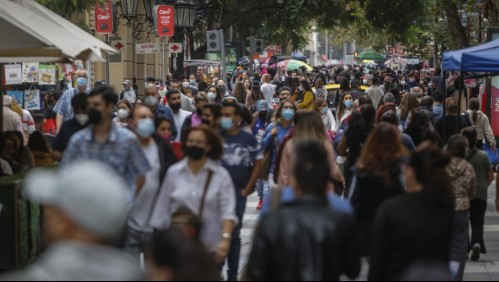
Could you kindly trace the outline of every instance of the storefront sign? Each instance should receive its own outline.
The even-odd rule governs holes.
[[[155,20],[154,18],[155,25],[155,29],[158,36],[163,37],[170,37],[174,35],[175,11],[173,6],[167,5],[160,5],[155,7]]]
[[[491,108],[492,106],[491,113],[491,119],[490,117],[491,125],[492,129],[496,136],[499,135],[499,76],[494,76],[496,77],[492,77],[491,82],[492,87],[491,88],[492,103]]]
[[[95,10],[96,32],[99,34],[112,34],[114,27],[114,22],[113,7],[112,0],[104,0],[104,2],[97,1]]]

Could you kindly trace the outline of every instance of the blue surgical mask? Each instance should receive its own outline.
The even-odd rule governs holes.
[[[151,119],[145,118],[147,119],[142,119],[138,121],[137,128],[137,134],[143,138],[147,138],[151,136],[155,131],[155,125],[153,120]]]
[[[351,108],[353,105],[353,101],[351,100],[347,100],[349,101],[344,101],[344,104],[346,108]]]
[[[232,128],[234,124],[233,121],[233,119],[228,117],[222,117],[220,120],[220,124],[222,129],[224,130],[228,130]]]
[[[328,108],[326,107],[322,110],[323,114],[327,114],[328,110]]]
[[[83,77],[79,77],[78,79],[77,77],[77,86],[86,86],[87,84],[87,79]]]
[[[292,109],[285,109],[283,110],[281,115],[283,119],[287,121],[291,121],[293,118],[295,114],[295,111]]]
[[[208,95],[207,95],[210,102],[214,102],[216,100],[217,96],[217,94],[212,92],[209,92]]]

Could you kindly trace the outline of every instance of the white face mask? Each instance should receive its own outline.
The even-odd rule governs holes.
[[[87,124],[89,120],[89,115],[87,114],[75,114],[75,118],[80,125],[83,126]]]
[[[121,119],[125,119],[129,117],[129,111],[124,109],[120,109],[118,112],[118,117]]]
[[[189,82],[183,82],[182,85],[183,88],[188,88],[189,86]]]

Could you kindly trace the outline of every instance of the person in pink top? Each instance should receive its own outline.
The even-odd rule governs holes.
[[[208,98],[205,92],[200,92],[196,98],[195,99],[195,105],[196,111],[190,116],[186,118],[182,126],[181,133],[181,141],[185,137],[185,133],[191,128],[195,128],[201,125],[202,123],[202,114],[204,106],[209,103]]]

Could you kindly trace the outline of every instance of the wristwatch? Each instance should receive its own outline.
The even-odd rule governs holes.
[[[232,240],[232,235],[228,233],[223,233],[222,236],[223,240],[224,239]]]

